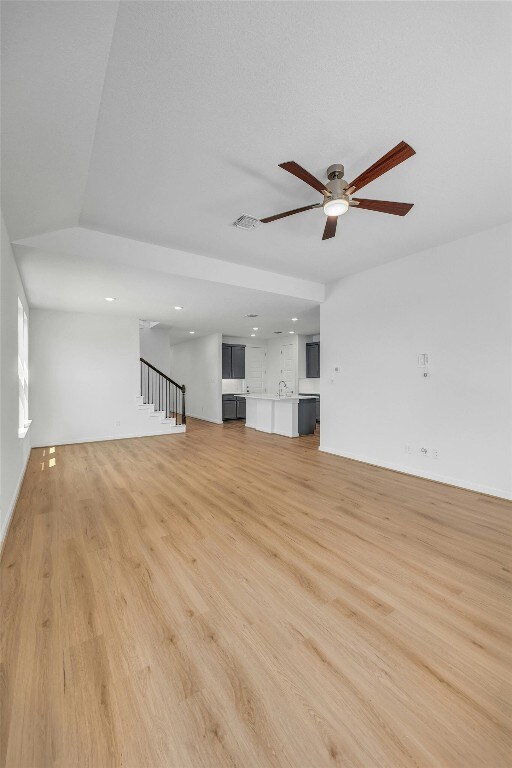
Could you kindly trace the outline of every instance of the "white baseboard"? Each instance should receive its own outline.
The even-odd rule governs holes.
[[[335,450],[321,444],[318,449],[323,452],[367,464],[387,469],[409,475],[468,490],[509,500],[512,500],[512,492],[508,490],[491,487],[453,477],[447,476],[427,470],[420,471],[406,466],[390,462],[387,462],[371,457],[355,455],[347,452],[342,452]]]
[[[3,551],[3,547],[12,518],[19,496],[25,476],[31,451],[29,447],[21,473],[5,518],[0,532],[0,556]]]
[[[170,431],[147,431],[135,433],[131,433],[99,436],[75,436],[62,441],[62,439],[48,440],[43,443],[32,445],[32,448],[40,448],[49,446],[68,445],[116,440],[155,436],[168,436],[185,433],[185,425],[177,425]]]
[[[192,418],[208,422],[209,423],[219,424],[223,424],[223,420],[217,421],[219,420],[209,419],[207,418],[203,415],[196,415],[191,413],[187,413],[186,416]]]

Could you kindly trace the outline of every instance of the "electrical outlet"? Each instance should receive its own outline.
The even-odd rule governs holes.
[[[115,425],[116,427],[120,427],[121,422],[118,420],[116,420]]]
[[[438,459],[439,457],[439,453],[438,449],[432,449],[432,455],[434,459]]]
[[[420,450],[421,453],[426,456],[428,455],[428,449],[426,447],[422,447]]]
[[[411,454],[412,452],[412,448],[410,444],[405,444],[404,448],[404,452],[407,454]]]

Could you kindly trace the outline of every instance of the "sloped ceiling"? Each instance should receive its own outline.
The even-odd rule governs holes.
[[[2,96],[1,122],[2,136],[2,211],[12,240],[78,223],[82,208],[105,75],[117,11],[117,2],[1,2]]]
[[[67,2],[3,3],[3,210],[13,239],[74,224],[315,281],[325,282],[502,223],[511,217],[511,106],[510,28],[512,8],[508,3],[384,2],[146,2]],[[241,212],[260,217],[317,201],[317,193],[277,167],[280,162],[294,159],[322,179],[331,163],[344,162],[347,178],[353,177],[404,138],[418,154],[363,190],[366,197],[416,203],[406,218],[353,210],[340,220],[336,239],[322,243],[323,212],[315,210],[246,232],[230,226]]]

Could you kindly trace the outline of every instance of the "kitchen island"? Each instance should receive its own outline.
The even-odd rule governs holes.
[[[263,394],[246,394],[246,419],[245,426],[257,430],[289,437],[299,437],[299,401],[304,400],[312,401],[312,398],[295,396],[282,396]]]

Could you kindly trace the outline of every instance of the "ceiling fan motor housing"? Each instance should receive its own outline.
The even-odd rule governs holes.
[[[333,164],[327,170],[327,174],[329,181],[326,185],[326,187],[331,193],[330,198],[325,197],[325,200],[332,199],[346,198],[348,200],[350,197],[343,192],[348,186],[348,182],[343,178],[344,170],[344,166],[341,164]]]

